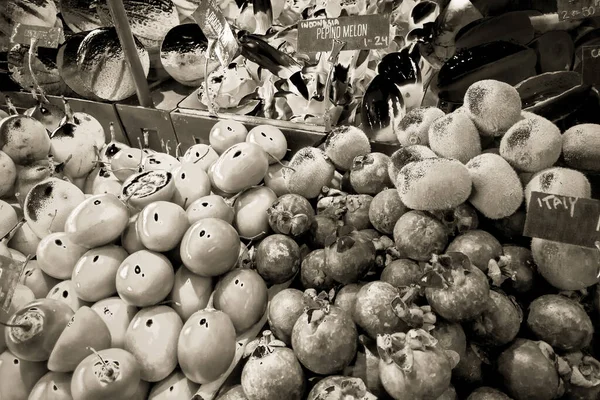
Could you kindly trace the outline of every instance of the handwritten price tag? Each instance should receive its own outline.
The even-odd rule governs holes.
[[[600,241],[600,201],[591,199],[555,195],[537,192],[533,192],[529,203],[524,233],[527,237],[533,237],[570,244],[594,248],[596,241]]]
[[[236,56],[239,49],[239,45],[229,24],[219,8],[218,3],[214,0],[203,0],[192,16],[201,28],[206,37],[216,41],[216,45],[215,52],[221,65],[228,65]]]
[[[568,20],[584,19],[596,16],[600,16],[600,0],[558,0],[557,4],[559,20],[561,21]]]
[[[32,39],[37,39],[37,47],[52,48],[58,48],[61,41],[63,30],[59,27],[51,27],[53,28],[39,26],[25,25],[19,23],[15,25],[11,38],[11,42],[14,43],[24,45],[30,45]]]
[[[302,53],[307,53],[326,52],[331,51],[333,40],[338,40],[345,43],[343,50],[378,49],[383,49],[388,47],[390,43],[390,24],[387,16],[374,14],[376,15],[360,15],[344,17],[323,19],[316,19],[301,21],[298,25],[298,51]]]

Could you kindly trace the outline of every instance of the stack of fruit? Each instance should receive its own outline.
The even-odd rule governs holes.
[[[104,132],[90,115],[41,105],[23,115],[11,114],[0,121],[2,183],[0,260],[12,259],[26,264],[9,309],[2,311],[3,330],[0,361],[0,399],[58,399],[191,399],[196,392],[203,399],[413,399],[596,399],[600,394],[600,366],[595,338],[599,309],[597,250],[539,239],[523,240],[523,218],[531,191],[590,198],[591,186],[583,171],[600,171],[600,125],[575,126],[564,133],[549,120],[523,110],[518,90],[503,82],[487,80],[469,86],[462,107],[448,115],[436,108],[419,108],[407,114],[395,130],[403,147],[390,156],[372,151],[366,133],[353,126],[335,127],[320,147],[302,148],[287,161],[287,138],[273,126],[259,126],[249,131],[236,121],[219,121],[209,134],[209,144],[195,144],[181,157],[115,142],[104,143]],[[239,380],[235,375],[218,391],[241,358]]]

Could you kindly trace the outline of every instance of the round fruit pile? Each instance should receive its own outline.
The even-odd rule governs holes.
[[[26,263],[9,310],[1,313],[0,399],[192,399],[312,399],[591,399],[600,397],[600,369],[595,338],[599,310],[598,250],[537,239],[523,239],[524,214],[532,191],[591,198],[591,186],[585,174],[600,172],[600,125],[576,125],[564,133],[550,120],[523,110],[518,91],[508,84],[488,79],[469,86],[462,107],[447,115],[437,108],[418,108],[408,113],[395,130],[402,147],[390,156],[372,151],[366,133],[353,126],[334,127],[321,146],[302,148],[287,161],[287,141],[281,131],[269,125],[247,128],[234,121],[219,121],[210,132],[209,144],[195,144],[181,157],[111,141],[105,145],[103,131],[91,116],[41,105],[24,115],[11,114],[0,121],[0,166],[3,170],[0,255]]]

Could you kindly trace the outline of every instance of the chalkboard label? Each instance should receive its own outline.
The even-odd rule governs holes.
[[[600,16],[600,0],[558,0],[557,5],[559,21],[583,19],[598,16]]]
[[[538,238],[575,245],[596,248],[595,243],[600,240],[600,201],[591,199],[556,195],[546,193],[532,192],[528,208],[524,232],[525,236]]]
[[[584,85],[600,85],[600,46],[582,46],[582,80]]]
[[[236,56],[238,52],[239,46],[231,27],[224,16],[215,0],[203,0],[200,5],[194,13],[193,17],[200,27],[207,38],[216,41],[215,52],[221,65],[228,65]]]
[[[15,25],[11,38],[11,42],[16,44],[27,45],[31,44],[32,39],[37,39],[37,47],[52,48],[58,48],[61,41],[63,30],[59,27],[46,27],[27,25],[19,23]]]
[[[7,313],[11,304],[15,288],[19,281],[20,276],[25,265],[26,264],[0,255],[0,308]]]
[[[313,19],[299,22],[298,27],[298,51],[303,53],[327,52],[332,50],[333,40],[338,40],[345,43],[343,50],[376,49],[384,49],[390,46],[390,29],[389,18],[386,16],[374,14],[376,15],[359,15],[346,17]]]

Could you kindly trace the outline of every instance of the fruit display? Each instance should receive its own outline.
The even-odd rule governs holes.
[[[486,78],[466,87],[463,106],[449,113],[433,107],[415,108],[398,123],[397,139],[404,144],[389,156],[372,150],[368,135],[358,126],[335,126],[323,141],[290,154],[285,134],[270,124],[249,129],[237,121],[221,120],[211,130],[207,144],[194,144],[182,155],[119,143],[88,113],[73,113],[67,100],[48,114],[32,110],[20,115],[8,98],[9,115],[0,121],[1,216],[0,267],[12,259],[24,265],[9,307],[1,310],[0,398],[11,400],[52,398],[79,399],[414,399],[597,399],[600,394],[600,367],[597,336],[600,284],[597,249],[524,237],[524,217],[532,191],[592,199],[591,177],[600,172],[600,147],[594,146],[600,125],[585,123],[562,129],[557,122],[527,110],[518,86]]]

